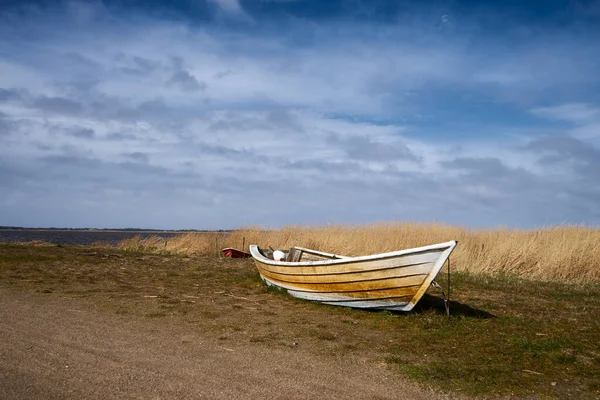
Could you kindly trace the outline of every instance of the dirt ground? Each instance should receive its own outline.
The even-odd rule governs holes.
[[[369,312],[302,301],[267,287],[260,279],[252,260],[200,257],[101,247],[0,244],[0,399],[123,398],[159,399],[212,398],[318,398],[413,399],[458,398],[466,394],[480,398],[559,398],[600,399],[600,358],[598,314],[600,310],[600,287],[576,287],[555,283],[529,282],[500,277],[453,275],[452,317],[448,318],[438,292],[431,290],[411,313]]]
[[[320,352],[318,342],[331,342],[328,337],[313,338],[300,335],[300,342],[274,338],[273,327],[265,327],[264,320],[256,329],[258,336],[252,336],[253,332],[224,332],[210,327],[210,315],[200,323],[192,323],[177,314],[142,314],[134,312],[122,312],[108,304],[98,306],[97,296],[68,293],[65,289],[72,286],[71,280],[65,281],[63,290],[56,290],[58,279],[51,290],[33,290],[38,284],[28,287],[0,285],[0,399],[128,398],[145,399],[234,399],[273,398],[288,399],[301,398],[430,399],[448,397],[403,380],[398,373],[377,358],[364,357],[362,352],[344,352],[342,346]],[[242,327],[252,326],[252,321],[239,321],[253,315],[251,311],[241,312],[248,302],[216,292],[215,299],[233,303],[233,310]],[[265,293],[277,303],[278,295]],[[259,336],[267,328],[271,334]],[[156,301],[155,295],[143,301]]]

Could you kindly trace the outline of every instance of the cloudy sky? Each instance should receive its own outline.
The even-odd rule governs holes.
[[[472,227],[536,227],[557,224],[600,225],[600,1],[489,2],[467,1],[404,2],[393,0],[326,0],[36,1],[13,0],[0,2],[0,225],[40,227],[118,227],[224,229],[253,225],[276,227],[289,224],[361,223],[388,221],[431,221]]]

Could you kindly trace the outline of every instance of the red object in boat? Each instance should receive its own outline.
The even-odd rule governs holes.
[[[243,251],[232,248],[224,248],[222,251],[225,257],[234,258],[250,258],[251,256],[252,255]]]

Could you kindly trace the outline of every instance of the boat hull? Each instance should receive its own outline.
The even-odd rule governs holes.
[[[250,246],[250,250],[262,279],[268,284],[286,290],[294,297],[333,305],[357,308],[394,310],[399,311],[410,311],[421,298],[441,269],[456,245],[454,241],[429,246],[369,256],[318,261],[291,262],[277,261],[264,257],[256,246]]]
[[[232,258],[250,258],[251,256],[250,254],[240,250],[233,248],[225,248],[221,251],[225,257]]]

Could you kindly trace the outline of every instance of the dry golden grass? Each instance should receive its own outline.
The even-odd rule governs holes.
[[[161,252],[192,255],[215,256],[220,256],[222,247],[228,247],[227,240],[229,233],[213,232],[203,232],[201,233],[191,233],[183,234],[167,239],[162,238],[159,236],[153,236],[143,239],[137,236],[121,241],[118,245],[119,248],[126,250],[141,251]]]
[[[197,255],[216,255],[221,248],[230,247],[247,250],[250,244],[279,249],[287,249],[295,245],[350,256],[365,255],[415,247],[457,239],[458,245],[452,256],[453,270],[475,273],[506,273],[530,279],[586,283],[600,281],[600,229],[563,226],[533,230],[498,229],[474,230],[436,224],[390,223],[359,226],[344,226],[340,225],[313,227],[290,226],[277,230],[267,230],[256,228],[239,229],[227,234],[218,233],[189,233],[165,241],[158,238],[142,240],[136,239],[120,244],[122,248],[140,249],[144,248]]]

